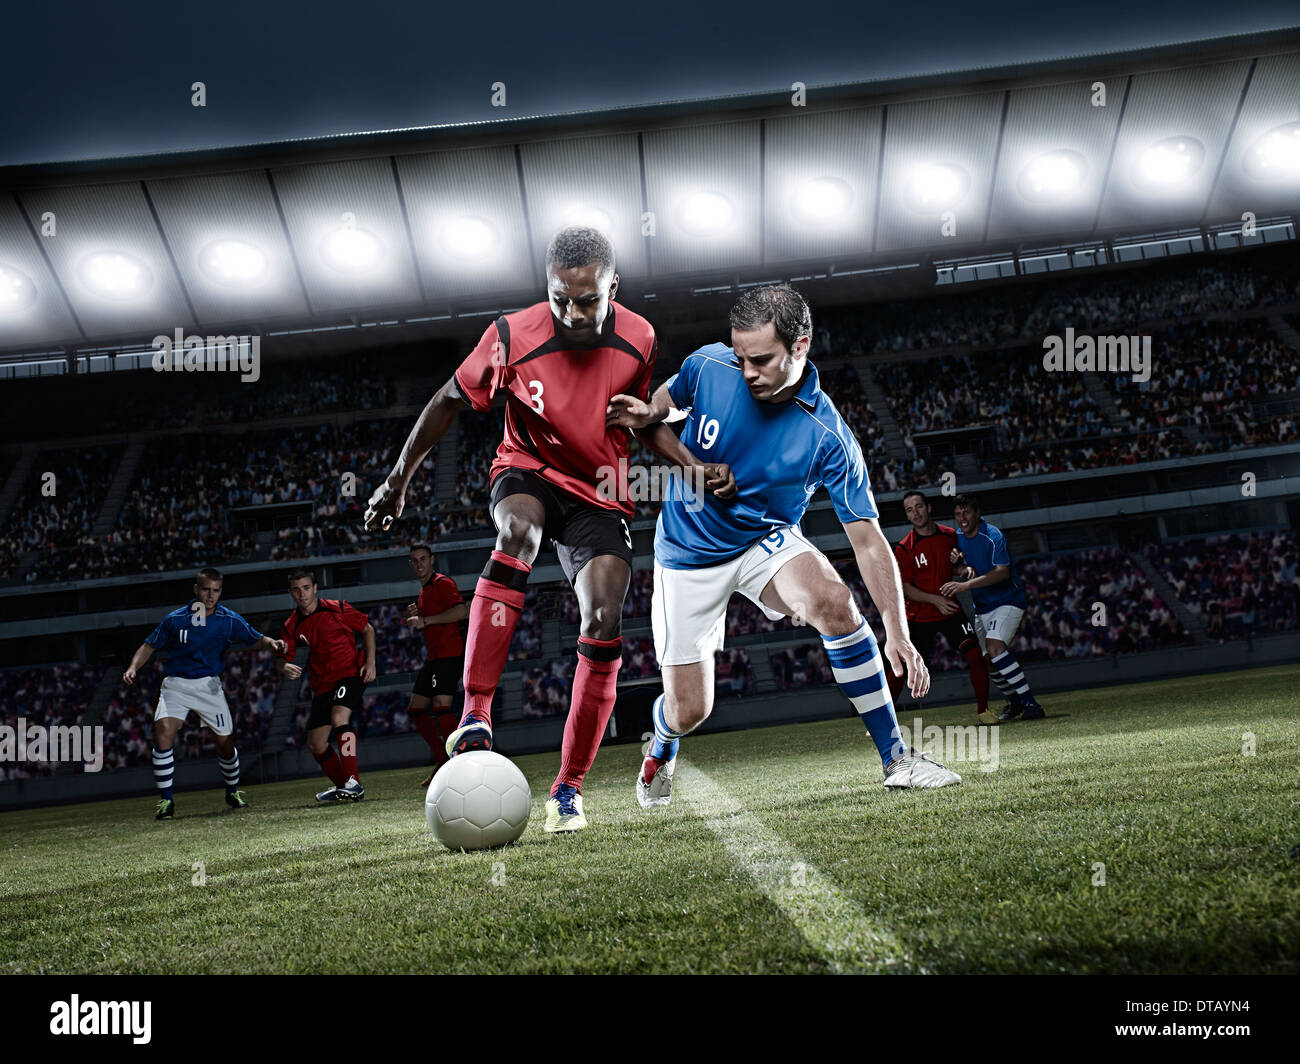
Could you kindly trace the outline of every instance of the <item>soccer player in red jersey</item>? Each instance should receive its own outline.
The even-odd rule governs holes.
[[[406,488],[427,453],[448,429],[462,404],[485,412],[499,393],[505,395],[505,434],[491,469],[491,512],[499,534],[471,603],[464,675],[465,715],[447,742],[449,755],[492,747],[490,705],[504,667],[532,565],[544,542],[553,544],[581,607],[578,661],[563,741],[561,767],[547,800],[547,832],[568,832],[586,828],[580,785],[593,762],[614,704],[621,653],[621,608],[630,581],[632,545],[627,519],[634,512],[627,485],[628,432],[607,422],[610,399],[619,394],[647,397],[658,347],[653,329],[645,319],[613,300],[619,285],[613,247],[600,231],[576,225],[557,232],[546,253],[548,300],[496,319],[452,377],[425,406],[390,474],[370,498],[364,527],[385,529],[402,513]],[[637,433],[647,448],[697,477],[716,495],[735,493],[734,481],[725,467],[696,460],[665,424]]]
[[[407,708],[412,721],[433,752],[435,769],[450,758],[445,749],[446,740],[459,723],[451,708],[464,665],[464,645],[458,624],[469,615],[461,594],[451,577],[436,572],[431,548],[426,544],[415,544],[410,551],[409,562],[421,586],[417,602],[406,607],[405,624],[423,635],[426,646],[426,659],[417,677]],[[426,789],[432,780],[432,772],[420,784]]]
[[[918,491],[910,491],[903,498],[904,511],[913,528],[894,548],[903,586],[909,635],[924,661],[928,662],[937,634],[942,633],[949,644],[965,657],[970,666],[969,679],[977,701],[977,714],[981,723],[994,724],[998,718],[988,708],[989,674],[975,631],[958,602],[941,594],[939,590],[953,578],[952,552],[957,546],[956,529],[933,521],[932,507],[925,495]],[[896,700],[903,686],[904,678],[886,670],[891,696]]]
[[[296,607],[283,624],[281,636],[285,645],[280,670],[287,679],[296,680],[302,675],[302,669],[291,662],[297,643],[309,647],[309,683],[313,696],[307,730],[307,745],[333,786],[315,796],[319,802],[338,802],[365,798],[357,764],[357,738],[351,715],[360,710],[365,685],[375,680],[375,632],[366,615],[343,600],[320,599],[314,572],[299,568],[289,574],[289,593]],[[338,753],[330,744],[331,730],[338,740]],[[361,634],[365,652],[357,648],[356,635]]]

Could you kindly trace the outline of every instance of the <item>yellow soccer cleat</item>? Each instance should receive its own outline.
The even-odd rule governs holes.
[[[998,715],[990,710],[986,710],[977,714],[978,721],[982,724],[990,725],[998,723]]]
[[[547,833],[570,833],[586,829],[588,824],[583,811],[582,797],[575,787],[562,784],[546,803],[547,818],[544,829]]]

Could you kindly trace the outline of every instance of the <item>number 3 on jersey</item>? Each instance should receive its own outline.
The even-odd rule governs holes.
[[[543,383],[539,380],[533,379],[529,381],[529,387],[534,393],[530,399],[536,411],[540,414],[544,412],[544,402],[542,398],[543,390]]]
[[[717,439],[720,427],[717,419],[705,417],[700,420],[697,429],[697,443],[704,449],[711,449]]]

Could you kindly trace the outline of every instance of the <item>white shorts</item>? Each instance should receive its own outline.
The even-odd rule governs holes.
[[[169,676],[163,679],[154,720],[170,718],[184,721],[190,711],[196,712],[202,724],[206,726],[217,736],[231,735],[233,728],[233,718],[225,697],[219,677],[188,678]]]
[[[987,652],[984,646],[987,639],[991,638],[999,640],[1008,647],[1012,644],[1023,617],[1023,608],[1010,605],[1002,605],[984,613],[976,612],[973,624],[982,648]]]
[[[660,666],[692,664],[704,660],[723,648],[727,605],[734,591],[739,592],[756,604],[768,619],[776,620],[786,615],[770,609],[760,601],[761,594],[777,571],[793,558],[808,552],[821,553],[804,538],[797,526],[786,526],[754,544],[739,556],[718,565],[694,569],[666,569],[656,561],[654,568],[654,586],[651,611],[654,648]]]

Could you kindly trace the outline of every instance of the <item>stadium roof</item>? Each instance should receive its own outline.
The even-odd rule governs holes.
[[[999,247],[1221,223],[1296,212],[1300,205],[1300,30],[1293,29],[1160,48],[807,90],[802,107],[787,92],[603,112],[381,132],[210,151],[0,168],[0,351],[15,352],[132,343],[175,331],[252,332],[325,323],[350,314],[396,315],[512,305],[537,298],[544,245],[555,228],[573,221],[595,223],[615,237],[623,278],[644,286],[723,271],[796,269],[805,263],[870,264],[912,256],[954,256]]]

